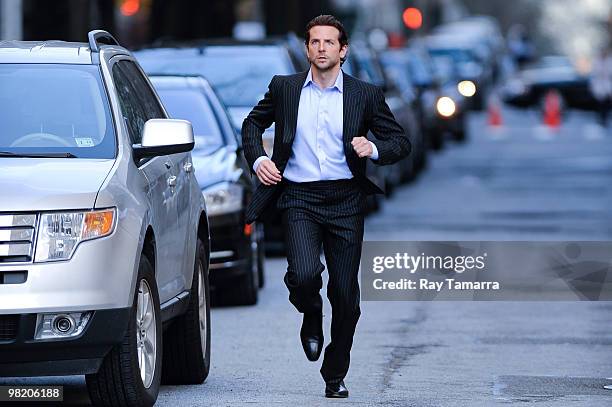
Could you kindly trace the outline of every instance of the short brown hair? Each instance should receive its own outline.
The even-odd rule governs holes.
[[[307,48],[310,40],[310,29],[315,26],[329,26],[334,27],[339,30],[339,37],[340,47],[342,50],[342,47],[348,45],[348,35],[343,25],[337,18],[332,15],[319,15],[307,23],[305,31],[305,44]],[[345,62],[346,57],[341,59],[341,63]]]
[[[306,26],[305,37],[305,43],[307,47],[310,39],[310,29],[315,26],[330,26],[334,27],[339,30],[340,34],[338,39],[341,47],[347,45],[348,45],[348,35],[342,23],[332,15],[319,15],[311,20]]]

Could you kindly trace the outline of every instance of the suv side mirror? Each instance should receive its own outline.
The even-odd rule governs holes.
[[[185,120],[171,119],[150,119],[145,123],[142,138],[142,143],[133,145],[133,152],[136,159],[165,155],[169,155],[184,152],[188,152],[192,150],[194,146],[194,138],[192,126],[190,122]]]

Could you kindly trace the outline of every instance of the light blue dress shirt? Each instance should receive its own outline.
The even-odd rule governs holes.
[[[282,176],[291,182],[307,182],[325,180],[349,179],[353,177],[346,161],[343,144],[343,75],[341,69],[332,87],[322,89],[312,80],[312,71],[309,71],[301,91],[299,103],[296,132],[292,147],[292,152]],[[269,158],[263,155],[256,160],[253,167],[255,171],[260,162]],[[378,158],[378,153],[375,145],[370,142],[374,151],[370,158],[374,160]]]

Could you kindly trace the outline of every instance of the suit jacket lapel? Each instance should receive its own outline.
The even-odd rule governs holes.
[[[286,126],[287,130],[283,136],[284,141],[285,141],[291,145],[295,137],[300,97],[302,88],[307,76],[308,70],[295,75],[288,82],[286,98],[287,108]]]
[[[355,136],[358,130],[356,127],[359,123],[359,118],[361,103],[361,93],[354,80],[351,76],[343,73],[343,140],[344,148],[347,159],[353,156],[351,142],[352,138]]]

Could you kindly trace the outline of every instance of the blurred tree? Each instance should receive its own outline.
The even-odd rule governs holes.
[[[542,5],[540,0],[516,0],[509,2],[482,0],[462,0],[471,14],[478,14],[491,15],[499,21],[502,32],[504,36],[513,25],[519,24],[525,28],[528,36],[534,39],[537,48],[541,51],[545,52],[551,50],[553,46],[549,38],[542,36],[539,30],[540,24],[542,17]]]
[[[322,14],[335,14],[329,0],[312,0],[308,1],[296,0],[263,0],[263,9],[265,17],[266,31],[268,35],[281,35],[292,31],[303,37],[305,25],[313,18]],[[340,14],[336,16],[342,20]]]
[[[541,17],[541,7],[539,1],[525,0],[515,0],[510,2],[483,0],[463,0],[469,11],[474,14],[481,14],[490,15],[496,17],[499,22],[503,32],[505,32],[513,25],[519,23],[526,27],[534,29],[536,28]]]
[[[175,1],[161,0],[153,0],[151,19],[151,41],[163,38],[182,40],[217,37],[230,37],[236,20],[235,13],[235,0],[179,0]]]
[[[114,17],[114,2],[107,0],[93,0],[89,1],[77,0],[63,0],[47,1],[23,0],[23,7],[23,36],[25,40],[43,40],[56,39],[72,41],[85,41],[88,33],[91,29],[102,28],[114,32],[115,28]]]

